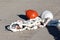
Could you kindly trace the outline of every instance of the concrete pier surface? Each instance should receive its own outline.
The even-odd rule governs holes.
[[[25,10],[29,9],[33,9],[37,11],[39,14],[40,15],[44,10],[48,10],[52,12],[54,16],[55,19],[60,19],[60,0],[0,0],[0,40],[60,40],[60,33],[59,35],[60,32],[57,27],[50,27],[40,28],[36,30],[28,31],[28,30],[20,32],[11,32],[6,30],[6,26],[10,25],[10,23],[14,22],[14,21],[23,19],[25,19],[21,17],[25,15]]]

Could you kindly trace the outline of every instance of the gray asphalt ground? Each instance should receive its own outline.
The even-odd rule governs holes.
[[[27,10],[27,9],[33,9],[36,10],[39,13],[40,16],[40,13],[42,13],[44,10],[50,10],[54,14],[54,18],[56,18],[56,19],[60,19],[60,0],[0,0],[0,40],[60,40],[60,37],[59,36],[60,34],[59,34],[59,30],[57,30],[57,27],[56,30],[54,29],[54,27],[52,29],[54,29],[54,30],[52,30],[50,28],[47,28],[45,27],[45,28],[40,28],[36,30],[28,31],[28,30],[22,32],[10,32],[10,31],[8,31],[4,28],[11,23],[17,20],[23,19],[18,16],[19,15],[21,16],[21,15],[24,15],[25,14],[25,10]],[[55,33],[56,35],[54,35]],[[54,31],[55,30],[55,32]],[[57,32],[58,31],[58,33]],[[57,31],[56,31],[57,30]],[[58,35],[57,35],[58,34]]]

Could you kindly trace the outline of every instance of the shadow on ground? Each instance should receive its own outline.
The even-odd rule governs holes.
[[[8,31],[10,31],[13,32],[9,29],[10,25],[6,25],[8,26],[5,26],[5,29]]]
[[[46,28],[48,29],[48,30],[51,35],[55,37],[53,38],[56,40],[60,40],[60,32],[56,26],[51,26]]]
[[[27,19],[26,15],[16,15],[19,17],[25,20],[27,20]]]

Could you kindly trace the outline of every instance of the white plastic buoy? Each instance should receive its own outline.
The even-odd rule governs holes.
[[[47,10],[43,12],[41,16],[42,19],[48,18],[53,19],[53,14],[49,11]]]
[[[53,18],[53,14],[49,11],[47,10],[42,13],[41,18],[45,20],[45,22],[43,27],[45,27]],[[46,19],[47,19],[47,20],[46,21]]]

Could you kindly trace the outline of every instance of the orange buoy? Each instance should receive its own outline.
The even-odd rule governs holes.
[[[38,17],[38,15],[37,11],[29,9],[30,10],[26,10],[26,17],[29,19],[33,19],[37,17]]]

